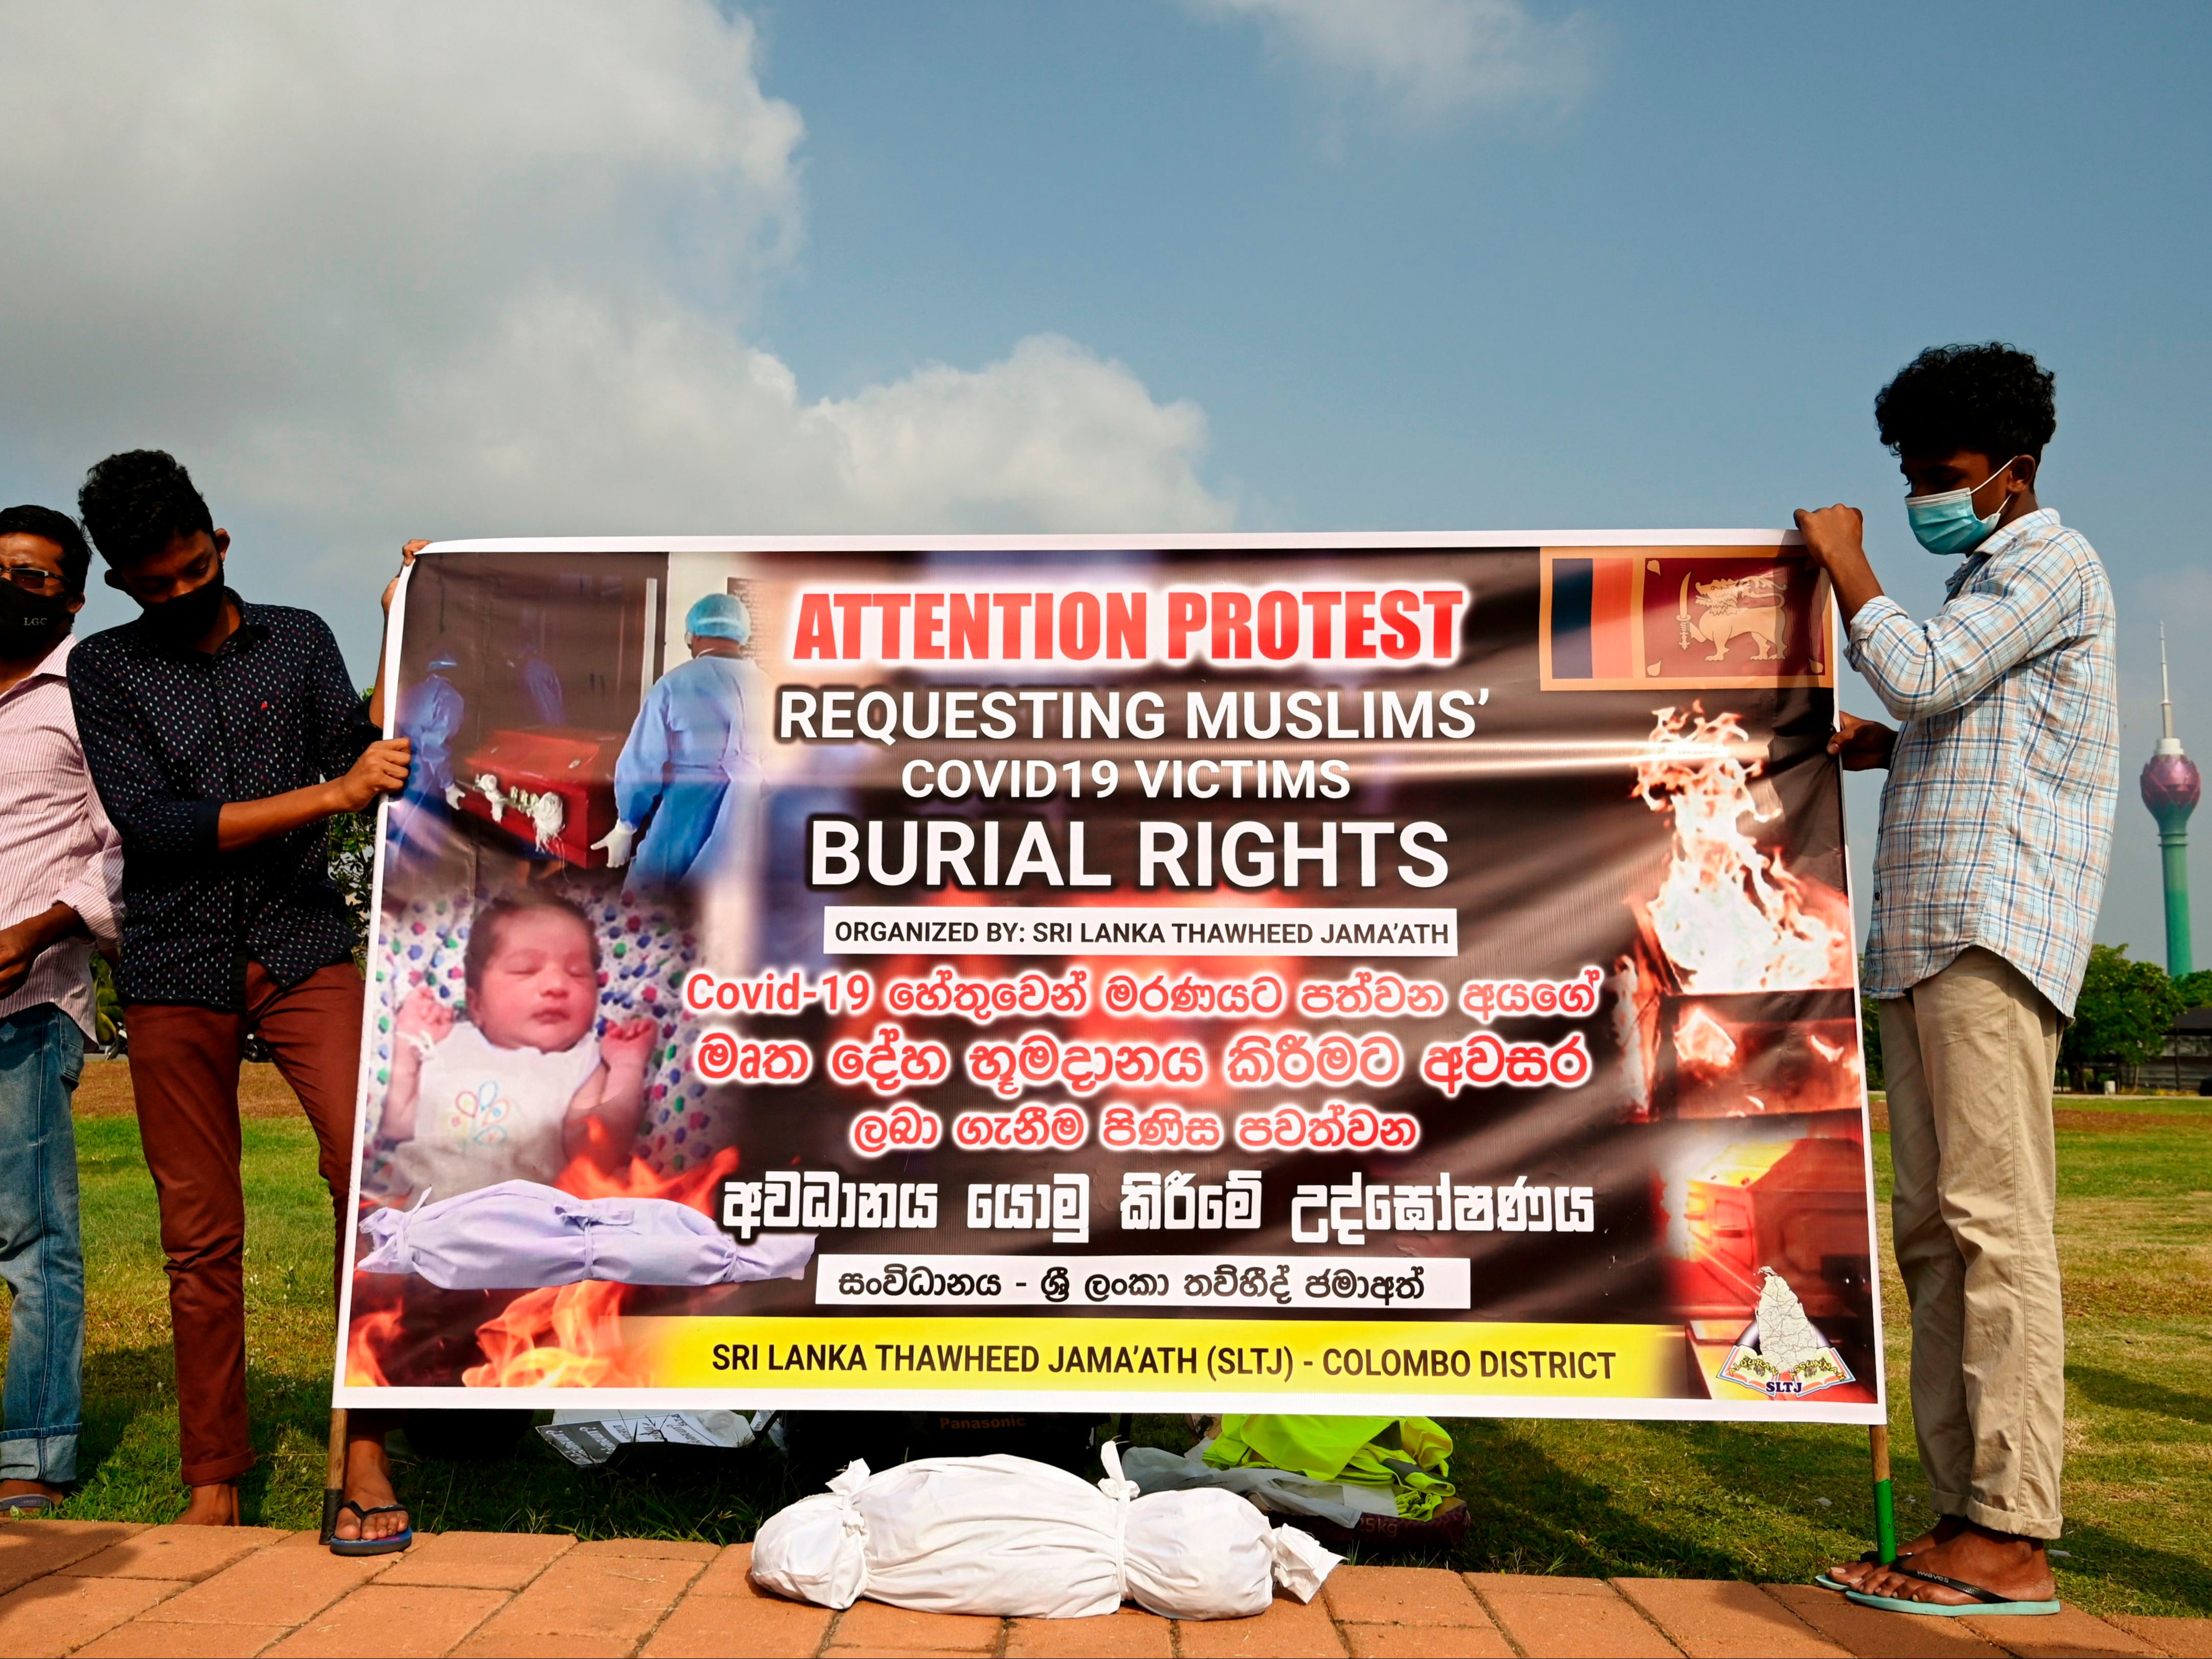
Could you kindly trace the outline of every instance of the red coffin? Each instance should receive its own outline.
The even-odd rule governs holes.
[[[611,779],[625,735],[568,726],[495,732],[455,768],[462,811],[483,820],[526,848],[538,850],[579,867],[604,867],[608,855],[591,844],[604,838],[617,820]],[[539,830],[558,823],[549,836]],[[548,796],[558,805],[540,804]]]

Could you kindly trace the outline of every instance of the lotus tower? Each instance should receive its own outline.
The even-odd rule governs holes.
[[[2170,975],[2179,978],[2194,971],[2186,854],[2186,823],[2202,797],[2200,770],[2185,755],[2175,733],[2162,624],[2160,641],[2163,732],[2153,757],[2142,771],[2140,785],[2143,800],[2159,825],[2163,867],[2166,941],[2166,966]]]

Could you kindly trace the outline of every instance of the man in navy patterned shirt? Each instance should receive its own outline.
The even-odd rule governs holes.
[[[2061,1531],[2065,1342],[2055,1236],[2053,1078],[2061,1029],[2074,1010],[2104,884],[2118,784],[2114,620],[2110,582],[2093,548],[2036,498],[2043,452],[2056,429],[2053,378],[2024,352],[1993,343],[1931,349],[1906,367],[1876,398],[1877,425],[1908,482],[1907,521],[1928,552],[1962,560],[1934,617],[1917,623],[1883,592],[1863,550],[1860,514],[1843,505],[1796,515],[1809,554],[1831,576],[1848,629],[1848,653],[1901,728],[1844,716],[1831,746],[1850,769],[1887,767],[1865,967],[1866,989],[1879,1000],[1895,1176],[1893,1242],[1912,1319],[1911,1388],[1920,1451],[1939,1520],[1893,1567],[1850,1563],[1829,1576],[1871,1604],[1910,1611],[2057,1613],[2045,1543]]]
[[[254,1463],[246,1413],[238,1084],[245,1038],[258,1033],[307,1111],[336,1211],[342,1262],[364,994],[349,919],[327,872],[325,821],[404,786],[409,743],[380,740],[383,667],[364,707],[327,625],[309,611],[246,603],[223,580],[228,543],[182,466],[161,451],[112,455],[90,471],[79,497],[82,519],[110,569],[105,580],[143,607],[138,620],[86,639],[70,659],[70,684],[89,772],[125,847],[119,992],[131,1037],[131,1066],[144,1151],[157,1189],[171,1298],[188,1524],[237,1524],[237,1480]],[[371,1510],[392,1504],[379,1422],[364,1416],[349,1448],[346,1495]],[[342,1524],[341,1535],[397,1536],[404,1517],[393,1510]]]

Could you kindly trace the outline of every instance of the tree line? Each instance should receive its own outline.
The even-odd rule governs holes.
[[[2074,1017],[2061,1038],[2060,1077],[2077,1089],[2089,1089],[2104,1074],[2114,1074],[2159,1057],[2175,1021],[2189,1008],[2212,1006],[2212,969],[2201,969],[2177,979],[2155,963],[2131,959],[2129,944],[2094,945]],[[1869,1088],[1883,1088],[1880,1026],[1875,999],[1863,997],[1863,1026]]]

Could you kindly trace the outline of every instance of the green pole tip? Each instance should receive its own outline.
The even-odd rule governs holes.
[[[1893,1482],[1886,1478],[1874,1483],[1877,1550],[1881,1562],[1884,1565],[1893,1563],[1899,1554]]]

